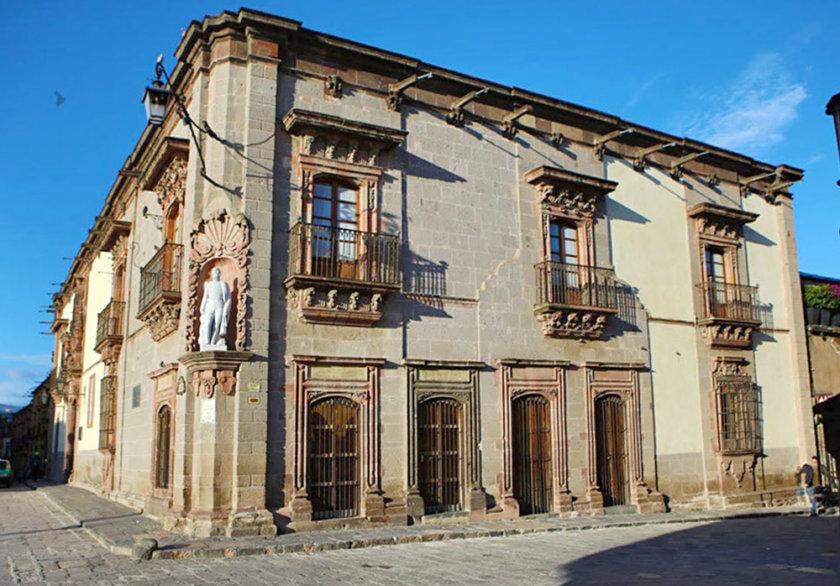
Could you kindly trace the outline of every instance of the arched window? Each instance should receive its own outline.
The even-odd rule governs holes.
[[[155,488],[169,488],[170,478],[170,451],[171,429],[171,410],[168,405],[164,405],[158,411],[157,416],[156,427],[155,474]]]

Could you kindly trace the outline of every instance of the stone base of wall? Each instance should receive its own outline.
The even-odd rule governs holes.
[[[193,511],[180,516],[170,511],[161,518],[165,529],[192,537],[205,537],[222,536],[231,537],[254,536],[272,536],[277,534],[277,528],[275,524],[273,515],[265,509],[252,509],[235,512],[221,511]]]

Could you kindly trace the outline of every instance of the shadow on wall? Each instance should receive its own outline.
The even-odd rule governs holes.
[[[554,578],[565,584],[786,584],[836,584],[840,573],[840,542],[837,538],[837,519],[831,518],[782,517],[765,517],[750,519],[731,519],[677,531],[653,526],[612,530],[610,538],[626,543],[652,531],[667,533],[656,537],[601,551],[555,568]],[[558,537],[558,546],[562,546],[563,537]]]
[[[443,308],[443,298],[447,293],[447,279],[448,263],[444,261],[437,262],[423,257],[411,251],[406,243],[403,248],[402,258],[403,270],[403,293],[408,306],[404,314],[406,321],[419,321],[424,317],[452,318]]]
[[[450,182],[465,182],[463,177],[435,164],[412,153],[405,151],[403,155],[406,165],[406,173],[411,176],[439,181]]]
[[[642,224],[650,223],[650,220],[645,216],[635,211],[612,198],[608,198],[606,217],[612,220],[620,220]]]
[[[776,246],[775,242],[761,234],[746,224],[743,228],[743,233],[744,239],[748,242],[764,246]]]

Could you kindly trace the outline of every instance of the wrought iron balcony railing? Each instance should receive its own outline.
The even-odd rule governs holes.
[[[123,316],[125,308],[125,302],[121,301],[112,300],[98,315],[95,347],[98,348],[106,341],[110,339],[121,339],[123,335]]]
[[[302,223],[298,223],[290,229],[289,254],[289,277],[309,277],[324,281],[334,280],[364,283],[376,286],[399,287],[400,282],[399,263],[400,242],[397,236]]]
[[[614,271],[608,268],[543,261],[536,266],[538,305],[574,306],[610,310],[617,310],[617,289]]]
[[[138,314],[142,314],[154,304],[157,300],[162,298],[172,300],[180,299],[181,291],[181,271],[183,251],[182,244],[165,243],[156,253],[141,271]]]
[[[703,312],[702,318],[707,319],[719,318],[741,322],[761,324],[761,309],[758,297],[758,288],[754,286],[739,285],[719,282],[705,282],[697,286],[701,289]]]

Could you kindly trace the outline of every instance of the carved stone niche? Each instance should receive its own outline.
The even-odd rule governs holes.
[[[221,278],[230,288],[232,302],[228,322],[227,347],[241,352],[246,346],[246,316],[249,285],[248,254],[251,239],[249,222],[243,214],[231,215],[226,209],[220,209],[196,222],[190,235],[188,299],[187,304],[186,351],[196,351],[200,348],[198,338],[200,315],[200,303],[204,285],[215,267],[221,271]]]

